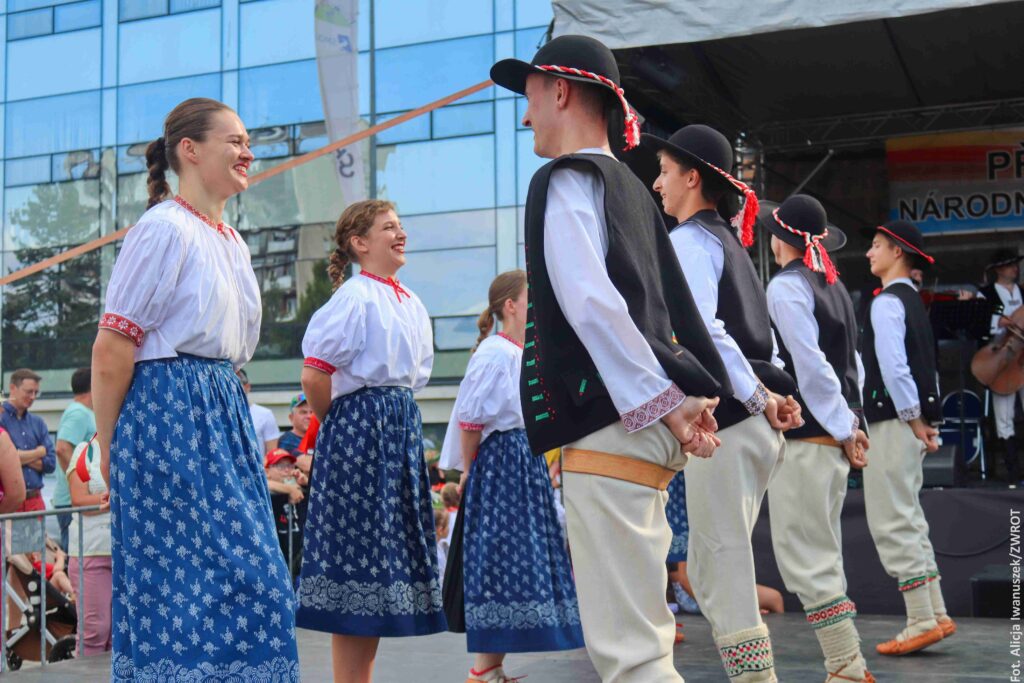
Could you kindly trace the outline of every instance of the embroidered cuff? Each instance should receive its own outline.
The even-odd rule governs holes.
[[[304,361],[304,366],[309,367],[329,375],[333,375],[336,370],[335,366],[320,359],[313,357],[307,357]]]
[[[763,384],[759,383],[752,396],[743,402],[744,407],[750,415],[759,415],[763,413],[766,407],[769,396],[767,390]]]
[[[857,614],[855,605],[847,596],[843,595],[825,604],[805,610],[807,621],[814,629],[818,629],[833,625],[845,619],[855,618]]]
[[[898,410],[898,419],[904,422],[908,422],[914,419],[921,417],[921,408],[920,404],[916,404],[908,408]]]
[[[99,328],[109,329],[125,336],[132,340],[137,347],[141,347],[145,334],[141,327],[126,317],[111,313],[105,313],[101,318],[99,322]]]
[[[666,414],[680,405],[687,396],[673,383],[668,389],[650,400],[620,416],[627,433],[631,433],[642,429],[659,420]]]
[[[483,431],[485,426],[484,424],[479,423],[475,423],[460,421],[459,424],[460,429],[464,431]]]
[[[860,420],[856,414],[852,414],[852,422],[850,434],[846,439],[837,440],[843,445],[851,443],[855,441]]]

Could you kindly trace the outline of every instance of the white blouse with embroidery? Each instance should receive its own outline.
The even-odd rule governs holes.
[[[207,358],[230,360],[236,368],[245,364],[252,356],[258,342],[262,311],[260,290],[251,265],[249,249],[240,235],[228,226],[207,224],[193,209],[168,199],[148,210],[128,233],[114,267],[107,289],[105,312],[99,326],[125,335],[136,343],[135,361],[177,357],[181,353]]]
[[[368,387],[395,386],[420,390],[429,380],[434,355],[431,323],[427,311],[418,297],[395,280],[386,280],[363,271],[345,282],[311,318],[302,342],[305,365],[325,372],[332,377],[332,399]]]
[[[522,358],[522,346],[510,338],[500,334],[489,337],[482,342],[470,359],[465,376],[461,383],[443,445],[438,466],[444,470],[452,469],[463,470],[461,442],[461,431],[480,431],[482,441],[497,431],[508,431],[525,427],[520,400],[519,384]]]

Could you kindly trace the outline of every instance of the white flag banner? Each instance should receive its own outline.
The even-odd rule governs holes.
[[[321,94],[327,131],[330,140],[335,141],[358,131],[362,125],[359,117],[357,28],[358,0],[316,0],[314,13],[317,61]],[[367,142],[363,141],[335,151],[335,166],[342,190],[342,198],[345,205],[368,197],[364,170],[363,149]]]

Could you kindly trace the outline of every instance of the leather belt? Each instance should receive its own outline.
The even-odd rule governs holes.
[[[26,490],[26,499],[31,499],[39,497],[43,494],[41,489],[35,489],[33,490]]]
[[[672,470],[655,464],[624,456],[583,449],[565,448],[562,453],[562,471],[594,475],[617,479],[664,491],[668,486],[676,472]]]
[[[821,445],[834,447],[842,449],[843,445],[831,436],[815,436],[813,437],[808,437],[797,439],[798,440],[810,443]]]

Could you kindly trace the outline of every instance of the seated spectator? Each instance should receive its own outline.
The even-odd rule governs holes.
[[[449,538],[451,531],[449,523],[449,516],[446,510],[434,509],[434,516],[435,532],[437,540],[437,556],[438,560],[439,576],[442,581],[445,573],[447,559],[450,542]]]
[[[277,493],[288,494],[290,504],[296,505],[304,499],[303,487],[308,486],[308,478],[297,466],[297,459],[293,454],[282,448],[276,448],[266,455],[265,465],[268,487],[271,493]]]
[[[66,596],[72,601],[76,600],[75,592],[67,574],[67,556],[54,539],[47,537],[45,542],[46,548],[45,578],[60,592]],[[28,556],[34,569],[42,574],[43,564],[39,552],[31,552]]]
[[[69,570],[72,585],[83,600],[78,609],[84,610],[83,651],[80,656],[101,654],[111,650],[112,596],[112,571],[108,490],[103,478],[100,465],[100,449],[95,438],[80,444],[74,449],[66,474],[73,507],[100,505],[101,510],[74,515],[69,531]],[[82,527],[81,563],[85,590],[79,586],[79,523]]]
[[[304,393],[299,393],[290,401],[290,411],[288,417],[293,429],[282,433],[278,443],[278,447],[290,452],[296,457],[298,466],[308,477],[311,469],[312,456],[300,451],[300,445],[310,427],[310,421],[313,413],[308,404]]]
[[[272,410],[258,404],[253,403],[249,399],[249,406],[256,434],[262,445],[264,454],[268,453],[278,447],[278,443],[281,433],[277,426]],[[242,385],[248,400],[251,394],[252,386],[244,369],[239,369],[236,373]]]
[[[19,510],[24,502],[26,493],[25,484],[21,463],[16,449],[9,436],[4,429],[0,427],[0,514],[10,513]]]

